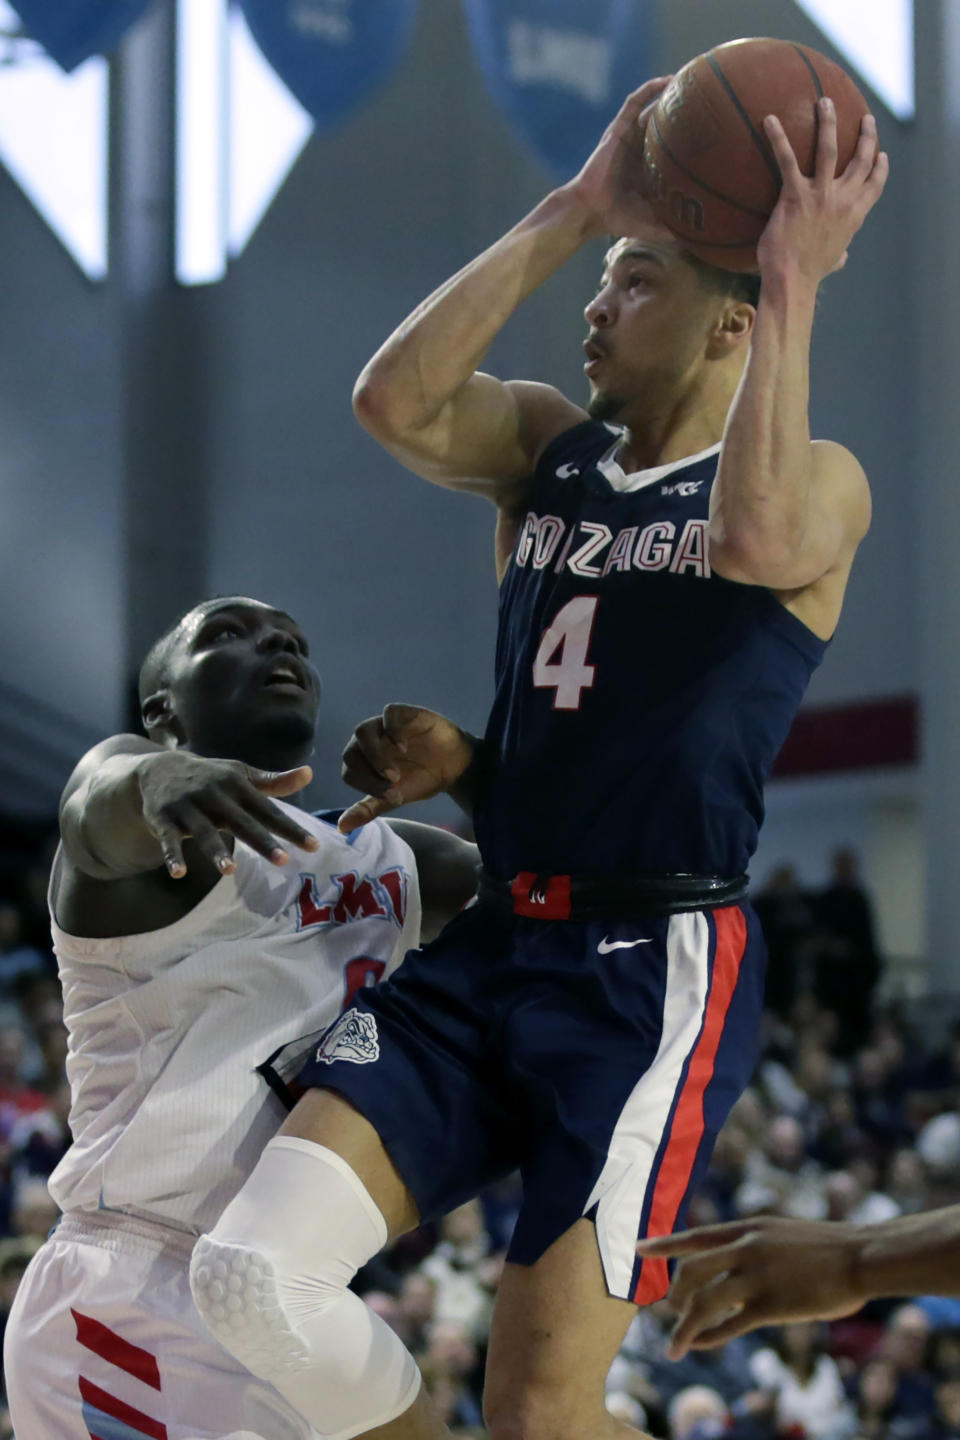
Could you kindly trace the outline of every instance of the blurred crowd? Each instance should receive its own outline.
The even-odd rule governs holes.
[[[760,1066],[720,1136],[711,1167],[690,1211],[691,1224],[764,1214],[870,1222],[960,1200],[960,1024],[929,1046],[896,1008],[875,999],[882,975],[870,907],[851,851],[834,856],[830,884],[814,894],[802,887],[789,865],[778,867],[754,898],[771,949],[769,1003]],[[669,1440],[777,1440],[857,1440],[960,1440],[960,1303],[920,1297],[870,1305],[857,1316],[824,1325],[804,1324],[773,1329],[676,1362],[666,1359],[672,1319],[668,1301],[639,1314],[609,1375],[608,1406],[619,1418]],[[47,830],[0,825],[0,1330],[25,1266],[57,1218],[45,1180],[69,1143],[64,1028],[44,895],[54,841]],[[412,1348],[440,1411],[458,1437],[482,1437],[481,1386],[493,1304],[521,1193],[513,1177],[433,1226],[424,1226],[363,1269],[355,1287]],[[0,1440],[12,1434],[0,1406]]]

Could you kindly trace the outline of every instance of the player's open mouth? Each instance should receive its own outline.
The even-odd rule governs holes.
[[[584,364],[584,371],[587,375],[591,375],[594,371],[607,356],[605,351],[590,339],[584,341],[583,348],[587,358]]]
[[[264,687],[280,693],[302,695],[306,689],[305,683],[298,669],[291,661],[280,661],[269,670],[262,683]]]

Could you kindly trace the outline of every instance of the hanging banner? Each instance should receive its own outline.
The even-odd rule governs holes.
[[[242,8],[255,41],[276,72],[320,127],[331,127],[342,121],[387,80],[406,50],[416,15],[417,0],[241,0]]]
[[[477,59],[488,87],[519,134],[556,176],[565,179],[578,171],[626,96],[654,73],[650,0],[464,0]]]
[[[14,6],[28,35],[42,46],[64,71],[70,72],[93,55],[110,53],[125,33],[147,9],[152,0],[54,0],[14,0]]]

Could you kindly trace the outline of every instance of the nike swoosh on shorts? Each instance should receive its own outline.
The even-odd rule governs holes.
[[[597,949],[599,954],[606,954],[620,948],[631,948],[638,945],[646,943],[652,943],[652,938],[644,938],[631,941],[609,941],[605,938],[598,945]]]

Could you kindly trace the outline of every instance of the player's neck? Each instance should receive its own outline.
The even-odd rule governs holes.
[[[676,462],[711,448],[722,440],[729,410],[740,378],[717,375],[712,383],[660,401],[649,395],[639,404],[618,418],[625,428],[623,440],[615,455],[625,473]]]

